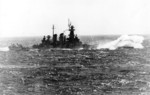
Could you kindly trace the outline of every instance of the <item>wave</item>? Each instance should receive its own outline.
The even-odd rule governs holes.
[[[9,51],[9,48],[7,47],[0,47],[0,51]]]
[[[121,36],[117,39],[115,40],[102,45],[103,44],[99,44],[97,47],[97,49],[105,49],[114,50],[120,47],[130,47],[137,48],[141,49],[145,47],[142,45],[144,38],[144,37],[136,35],[123,35]]]

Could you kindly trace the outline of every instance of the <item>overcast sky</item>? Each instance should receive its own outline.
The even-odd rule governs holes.
[[[55,28],[56,33],[60,33],[64,31],[64,30],[68,28],[68,18],[69,18],[76,29],[76,33],[80,35],[90,35],[113,34],[146,34],[150,33],[150,0],[0,0],[0,37],[9,36],[44,36],[42,35],[52,34],[52,26],[54,23],[56,30]]]

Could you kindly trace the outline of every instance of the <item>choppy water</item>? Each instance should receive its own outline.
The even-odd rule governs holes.
[[[150,93],[150,41],[149,37],[145,37],[145,40],[143,44],[145,48],[143,49],[119,49],[111,51],[112,50],[44,50],[16,51],[0,52],[0,95],[149,95]],[[107,37],[102,40],[110,41],[118,37]],[[92,40],[93,42],[97,42],[97,40]]]

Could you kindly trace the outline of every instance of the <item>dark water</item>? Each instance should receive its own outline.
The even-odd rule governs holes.
[[[143,44],[146,47],[143,49],[119,49],[111,51],[109,50],[40,50],[20,51],[16,51],[0,52],[0,95],[149,95],[150,93],[150,45],[150,41],[147,36]],[[108,39],[107,37],[102,39],[108,40],[115,39],[116,37]]]

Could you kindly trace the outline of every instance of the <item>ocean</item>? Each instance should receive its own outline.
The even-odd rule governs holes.
[[[142,44],[144,48],[123,48],[111,50],[105,49],[83,50],[54,50],[50,49],[42,50],[33,49],[26,51],[0,51],[0,95],[149,95],[150,93],[150,40],[149,35],[139,35],[144,37],[144,41],[140,44],[136,40],[134,45],[140,46],[138,45]],[[23,38],[10,38],[0,39],[0,47],[7,47],[12,44],[15,43],[21,44],[25,46],[31,47],[33,44],[37,44],[41,42],[42,37],[33,37]],[[80,36],[80,38],[83,43],[87,43],[91,45],[103,45],[115,42],[121,35],[108,36],[104,35],[102,36]],[[130,42],[121,39],[125,44]],[[120,39],[116,41],[118,41],[120,42]]]

